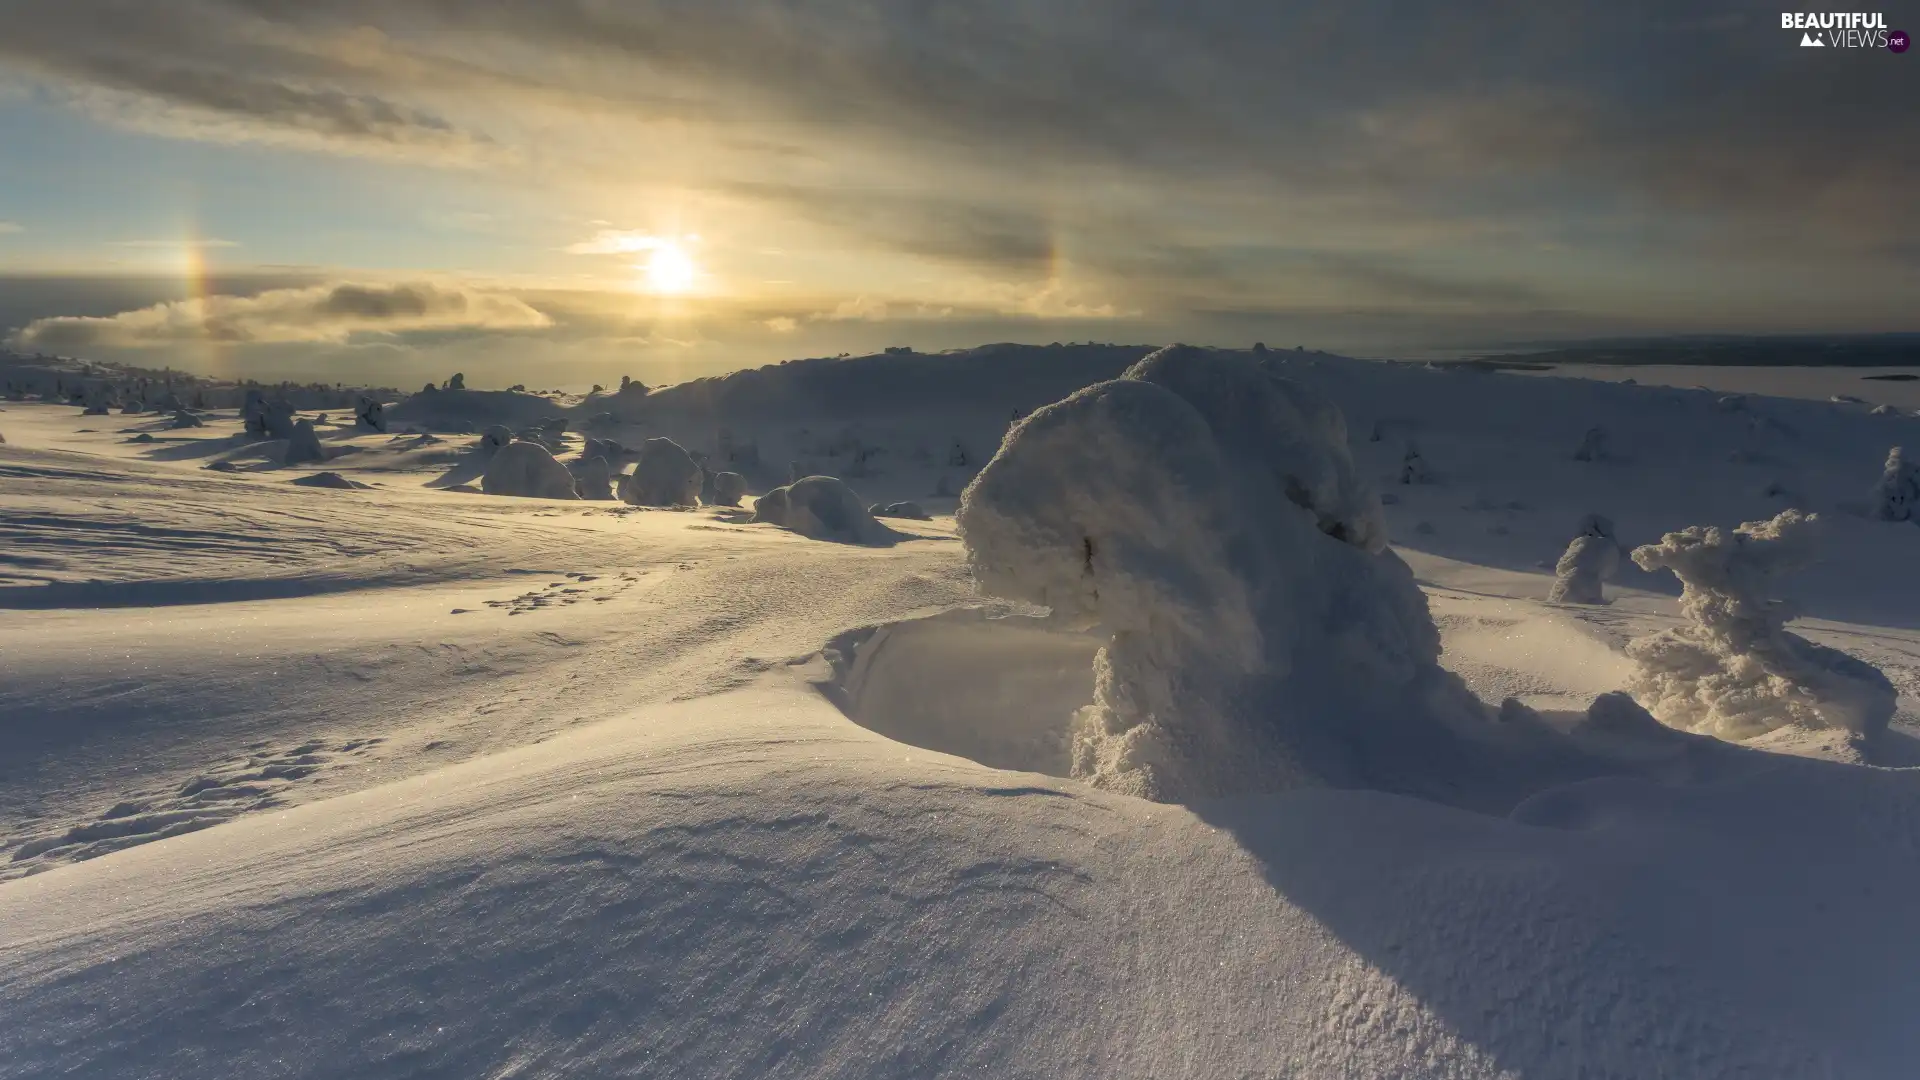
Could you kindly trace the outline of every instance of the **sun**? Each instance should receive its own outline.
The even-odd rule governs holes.
[[[644,285],[648,292],[664,295],[684,294],[692,288],[698,275],[697,265],[686,250],[674,243],[663,241],[653,246],[645,263],[639,266],[644,275]]]

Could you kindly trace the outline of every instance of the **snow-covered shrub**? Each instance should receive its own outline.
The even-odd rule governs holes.
[[[962,498],[958,520],[976,582],[988,594],[1045,606],[1066,626],[1101,627],[1112,635],[1096,660],[1094,701],[1076,719],[1072,773],[1102,786],[1165,801],[1312,784],[1373,787],[1442,796],[1480,766],[1460,730],[1490,725],[1482,706],[1458,679],[1439,667],[1440,638],[1411,572],[1389,548],[1377,500],[1355,472],[1339,410],[1244,355],[1175,346],[1143,358],[1120,379],[1094,385],[1034,413],[1014,429]]]
[[[916,502],[902,501],[889,504],[875,504],[869,508],[869,513],[875,517],[890,517],[919,520],[930,520],[931,516]]]
[[[1887,521],[1913,521],[1920,524],[1920,462],[1907,460],[1902,447],[1891,448],[1885,463],[1882,475],[1873,492],[1872,512],[1877,519]]]
[[[1607,434],[1604,428],[1594,427],[1587,430],[1580,445],[1573,454],[1573,460],[1587,462],[1603,461],[1608,457],[1607,446]]]
[[[1897,408],[1889,404],[1882,404],[1876,406],[1869,411],[1869,414],[1875,416],[1899,416],[1900,414]]]
[[[383,403],[367,395],[360,395],[357,400],[355,410],[355,425],[358,429],[380,433],[386,433],[388,429],[384,413],[385,411]]]
[[[313,422],[302,418],[294,426],[282,459],[285,464],[292,465],[326,461],[325,451],[317,436]]]
[[[203,427],[204,423],[198,416],[184,410],[176,411],[169,425],[170,429],[178,430]]]
[[[582,459],[576,468],[575,491],[580,499],[603,501],[614,499],[612,473],[606,458],[598,455]]]
[[[484,493],[491,495],[570,500],[577,498],[571,473],[542,446],[531,442],[511,442],[494,452],[482,477],[481,488]]]
[[[1609,536],[1583,533],[1573,539],[1555,567],[1556,578],[1550,591],[1549,600],[1558,603],[1599,604],[1604,603],[1603,582],[1611,578],[1618,568],[1620,555],[1619,545]]]
[[[1684,585],[1680,605],[1690,624],[1631,642],[1626,650],[1637,665],[1629,690],[1657,718],[1677,728],[1738,741],[1787,725],[1840,729],[1870,736],[1885,729],[1895,708],[1897,691],[1878,669],[1843,652],[1810,642],[1783,629],[1795,612],[1772,595],[1776,578],[1811,561],[1817,540],[1818,516],[1788,509],[1770,520],[1744,523],[1735,530],[1696,526],[1666,535],[1660,543],[1638,547],[1631,557],[1643,570],[1671,569]]]
[[[491,425],[484,429],[475,447],[483,454],[493,455],[513,442],[513,432],[503,425]]]
[[[705,472],[684,448],[667,438],[650,438],[643,443],[634,472],[625,480],[620,492],[621,498],[629,504],[647,506],[697,506]]]
[[[768,492],[757,499],[753,521],[773,524],[812,538],[857,543],[879,542],[893,535],[887,528],[876,521],[849,486],[837,477],[811,476]]]
[[[713,476],[714,501],[716,505],[738,507],[747,490],[747,482],[742,474],[729,471],[722,471]]]

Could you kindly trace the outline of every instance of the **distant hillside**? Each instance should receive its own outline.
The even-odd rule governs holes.
[[[1526,364],[1561,364],[1870,367],[1920,366],[1920,333],[1848,336],[1688,337],[1600,340],[1532,350],[1489,354],[1466,362]]]

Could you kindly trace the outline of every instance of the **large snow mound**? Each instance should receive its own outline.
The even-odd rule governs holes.
[[[491,495],[570,500],[578,497],[571,473],[544,447],[532,442],[516,441],[499,448],[489,460],[481,482],[482,491]]]
[[[1019,422],[964,496],[957,517],[977,585],[987,594],[1044,606],[1065,626],[1102,627],[1111,636],[1096,658],[1094,700],[1077,721],[1071,771],[1099,786],[1164,801],[1319,785],[1378,788],[1505,810],[1526,786],[1565,769],[1589,768],[1523,709],[1497,726],[1462,682],[1439,666],[1440,637],[1412,573],[1386,546],[1377,498],[1354,472],[1338,410],[1248,356],[1175,346],[1144,358],[1122,378],[1088,388]]]
[[[1627,651],[1638,663],[1631,690],[1656,717],[1677,728],[1734,740],[1751,738],[1790,724],[1837,729],[1871,737],[1884,731],[1897,705],[1897,692],[1885,676],[1870,664],[1786,631],[1783,626],[1795,613],[1791,605],[1774,597],[1776,578],[1813,561],[1819,526],[1818,516],[1788,509],[1770,520],[1744,523],[1732,531],[1700,525],[1666,535],[1660,542],[1635,549],[1632,560],[1645,570],[1670,569],[1683,584],[1680,606],[1690,624],[1631,642]]]

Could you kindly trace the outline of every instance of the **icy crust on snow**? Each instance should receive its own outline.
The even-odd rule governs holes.
[[[1094,699],[1075,724],[1071,773],[1103,787],[1166,802],[1311,785],[1375,787],[1490,807],[1510,798],[1521,758],[1462,682],[1439,666],[1440,636],[1409,568],[1387,549],[1376,496],[1355,476],[1338,410],[1244,356],[1177,346],[1146,357],[1122,378],[1084,390],[1021,421],[964,495],[957,517],[978,586],[987,594],[1046,606],[1063,625],[1102,628],[1112,636],[1096,657]],[[1551,734],[1523,709],[1511,734],[1552,744]]]
[[[1631,557],[1644,570],[1670,569],[1683,584],[1680,606],[1690,624],[1629,643],[1627,651],[1637,664],[1630,691],[1658,718],[1674,727],[1733,740],[1748,739],[1788,725],[1836,729],[1871,737],[1884,731],[1897,706],[1897,690],[1878,669],[1845,653],[1809,641],[1783,629],[1795,613],[1790,604],[1774,598],[1776,578],[1812,562],[1819,531],[1819,516],[1788,509],[1770,520],[1744,523],[1730,533],[1717,527],[1696,526],[1668,534],[1658,543],[1637,548]]]

